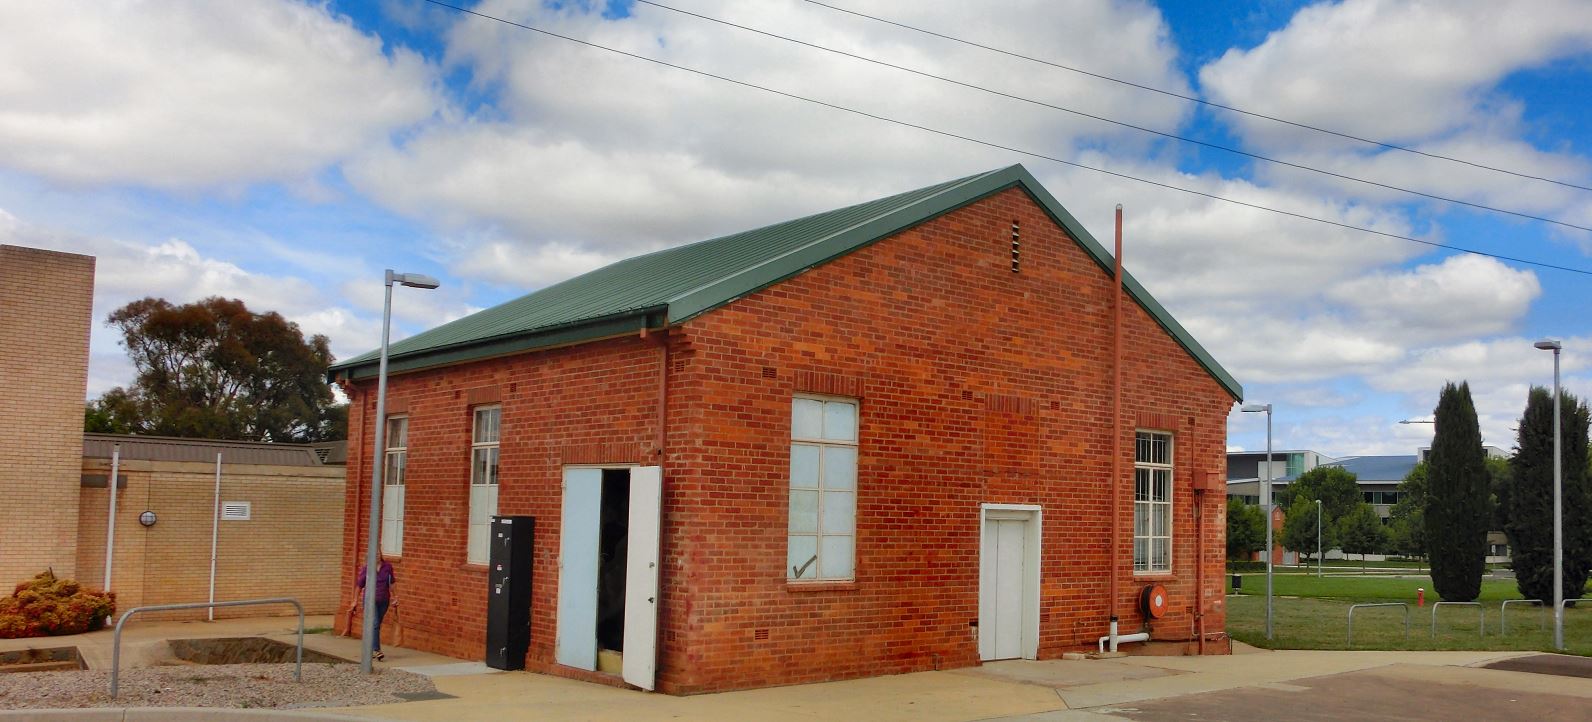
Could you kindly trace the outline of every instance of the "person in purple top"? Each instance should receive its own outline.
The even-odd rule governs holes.
[[[392,564],[384,558],[380,562],[376,575],[375,600],[375,618],[373,644],[373,658],[382,661],[385,657],[381,648],[381,628],[384,618],[392,600],[392,587],[395,582]],[[356,575],[355,607],[359,606],[367,581],[367,567],[361,564]]]

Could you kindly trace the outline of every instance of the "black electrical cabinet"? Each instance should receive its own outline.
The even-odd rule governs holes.
[[[524,668],[530,637],[529,621],[530,615],[534,518],[530,516],[494,516],[491,521],[485,659],[487,666],[502,670],[518,670]]]

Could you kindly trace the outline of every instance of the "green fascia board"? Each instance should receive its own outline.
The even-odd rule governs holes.
[[[565,346],[623,336],[638,334],[642,328],[659,329],[663,327],[664,309],[654,310],[589,320],[560,327],[541,330],[532,334],[515,334],[478,342],[413,352],[400,356],[389,356],[388,371],[392,374],[483,360],[533,350]],[[349,362],[335,367],[329,372],[331,377],[343,376],[355,380],[375,378],[379,371],[379,355],[377,360],[360,363]]]
[[[626,265],[679,262],[679,252],[738,237],[752,245],[791,227],[798,236],[812,229],[800,225],[808,221],[828,222],[839,215],[872,204],[882,204],[878,213],[767,258],[748,258],[748,264],[726,269],[727,273],[657,299],[648,308],[576,319],[560,325],[512,330],[497,336],[471,336],[470,316],[400,342],[406,345],[430,343],[418,348],[399,348],[389,359],[389,371],[398,372],[488,358],[532,349],[590,341],[636,331],[644,324],[651,328],[684,322],[829,261],[1011,187],[1020,187],[1078,242],[1108,276],[1115,270],[1112,256],[1022,165],[1015,165],[915,191],[730,236],[632,258],[504,304],[526,305],[548,291],[602,291],[599,274]],[[1243,399],[1243,388],[1130,273],[1123,274],[1126,291],[1236,399]],[[377,355],[372,352],[332,366],[331,374],[365,378],[376,375]],[[583,281],[595,288],[581,289]]]

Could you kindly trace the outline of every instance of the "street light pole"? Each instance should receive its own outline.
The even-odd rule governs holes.
[[[1273,512],[1271,501],[1273,465],[1272,450],[1272,404],[1247,404],[1241,407],[1241,411],[1248,413],[1265,412],[1267,419],[1267,465],[1266,476],[1261,491],[1261,505],[1266,515],[1265,528],[1266,533],[1265,550],[1266,571],[1265,633],[1268,640],[1273,639]]]
[[[1554,549],[1553,586],[1554,621],[1554,647],[1558,650],[1564,650],[1563,631],[1563,541],[1562,514],[1562,467],[1560,401],[1560,355],[1563,346],[1558,340],[1540,340],[1533,345],[1540,350],[1552,350],[1554,365],[1553,417],[1553,463],[1554,475],[1553,498],[1553,527]]]
[[[1323,557],[1322,538],[1322,501],[1318,498],[1315,502],[1317,508],[1318,544],[1318,579],[1322,578]]]
[[[387,268],[384,279],[385,293],[381,342],[379,357],[374,440],[371,460],[372,480],[366,554],[366,580],[363,597],[362,646],[361,671],[366,674],[372,673],[376,620],[375,609],[377,580],[379,568],[379,540],[381,521],[381,501],[386,419],[385,415],[392,292],[394,283],[415,288],[430,289],[438,288],[439,283],[436,279],[416,273],[398,274]]]

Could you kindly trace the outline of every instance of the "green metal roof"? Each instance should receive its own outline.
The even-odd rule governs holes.
[[[1114,265],[1109,253],[1019,164],[868,202],[624,260],[398,341],[390,345],[389,370],[396,372],[492,357],[526,350],[604,338],[682,322],[888,236],[1013,186],[1021,187],[1109,273]],[[1242,386],[1129,274],[1125,275],[1127,291],[1236,398],[1242,398]],[[378,358],[375,351],[333,365],[330,373],[360,378],[375,376]]]

